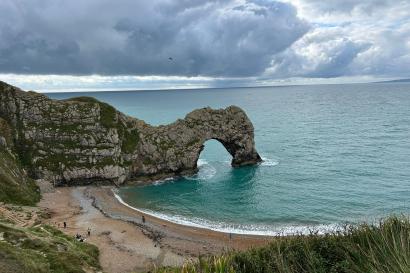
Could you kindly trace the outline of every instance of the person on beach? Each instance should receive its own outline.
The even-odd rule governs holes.
[[[79,234],[77,233],[75,237],[77,241],[82,242],[84,242],[84,238]]]
[[[67,224],[64,220],[63,225],[65,230],[67,226]]]
[[[91,236],[91,228],[88,228],[87,231],[88,236]]]
[[[146,216],[142,215],[142,223],[145,223],[146,219],[145,221],[145,217]]]

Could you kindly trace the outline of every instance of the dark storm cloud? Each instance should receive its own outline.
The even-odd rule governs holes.
[[[163,75],[235,77],[253,76],[261,74],[270,66],[273,56],[287,49],[309,30],[309,25],[298,17],[295,9],[292,5],[268,0],[248,1],[180,1],[162,0],[146,1],[124,0],[119,1],[105,0],[1,0],[0,5],[0,73],[35,74],[54,74],[151,75]]]

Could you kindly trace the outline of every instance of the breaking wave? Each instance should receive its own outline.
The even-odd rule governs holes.
[[[197,174],[190,176],[186,176],[185,179],[192,180],[208,180],[215,176],[216,172],[217,172],[215,167],[212,166],[209,162],[204,159],[198,159],[197,166],[198,164],[198,169],[199,169]]]
[[[136,211],[161,219],[169,222],[186,226],[206,229],[226,233],[248,235],[279,236],[283,236],[303,234],[307,235],[312,233],[325,234],[344,230],[343,226],[338,224],[306,225],[274,225],[270,226],[264,225],[245,225],[231,224],[220,222],[216,222],[194,217],[191,218],[178,215],[171,215],[159,212],[155,212],[147,209],[139,209],[132,206],[127,203],[114,191],[115,198],[122,204]]]
[[[172,177],[167,178],[158,180],[152,182],[152,185],[157,186],[161,185],[167,182],[173,181],[176,179]]]
[[[264,166],[275,166],[279,164],[279,161],[272,159],[267,158],[262,156],[262,158],[263,162],[259,165]]]

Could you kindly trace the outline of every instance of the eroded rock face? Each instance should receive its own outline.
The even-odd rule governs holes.
[[[109,105],[88,97],[84,97],[61,101],[52,100],[45,96],[34,92],[24,92],[0,81],[0,116],[12,129],[13,149],[23,165],[28,169],[31,177],[53,181],[56,185],[65,184],[80,184],[98,182],[112,182],[118,185],[130,181],[155,179],[193,173],[197,172],[197,161],[205,141],[212,139],[219,140],[233,157],[232,162],[233,167],[255,164],[261,161],[254,144],[254,127],[243,110],[234,106],[217,110],[205,108],[191,112],[185,118],[165,126],[151,126],[143,121],[122,114]],[[3,135],[1,142],[6,142]]]

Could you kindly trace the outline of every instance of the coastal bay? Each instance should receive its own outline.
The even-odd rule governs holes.
[[[85,235],[86,241],[97,246],[100,251],[100,262],[105,272],[145,272],[150,268],[165,266],[180,266],[188,260],[194,261],[200,256],[217,255],[233,250],[243,250],[268,244],[273,238],[269,236],[260,236],[231,234],[213,231],[205,229],[180,225],[141,213],[122,204],[115,198],[112,187],[61,187],[43,193],[43,199],[39,202],[39,207],[49,212],[51,217],[44,222],[63,231],[73,237],[77,234]],[[91,228],[91,236],[86,236],[87,228]],[[63,229],[63,222],[67,222],[67,228]],[[145,223],[141,222],[143,214],[145,218]]]
[[[165,125],[183,117],[193,109],[202,107],[223,108],[233,103],[245,110],[255,128],[255,145],[264,162],[255,166],[236,168],[231,168],[232,157],[218,140],[206,140],[198,162],[199,173],[184,176],[171,180],[160,180],[148,185],[141,186],[125,185],[119,189],[118,194],[125,202],[133,207],[172,221],[228,232],[274,235],[282,232],[288,234],[300,232],[308,234],[311,229],[318,229],[325,232],[347,223],[373,222],[392,214],[408,214],[410,189],[408,184],[410,143],[406,140],[410,134],[410,98],[408,94],[410,87],[408,83],[324,85],[190,90],[172,90],[108,92],[58,93],[47,94],[54,99],[65,99],[78,96],[92,96],[109,103],[128,115],[140,118],[154,125]]]
[[[404,139],[409,133],[407,84],[360,85],[210,89],[197,93],[184,90],[174,91],[78,93],[49,94],[54,100],[32,92],[25,93],[5,83],[2,104],[1,136],[2,169],[6,187],[5,200],[16,204],[35,205],[40,195],[34,183],[35,178],[42,189],[42,199],[35,217],[30,216],[35,208],[3,207],[2,226],[7,242],[2,245],[13,244],[16,260],[20,255],[19,241],[10,237],[8,229],[30,235],[28,248],[35,256],[39,233],[50,237],[43,242],[51,253],[64,249],[72,260],[77,260],[76,268],[97,273],[100,267],[108,272],[142,272],[170,266],[179,266],[197,262],[199,257],[221,257],[222,262],[230,257],[241,257],[252,264],[253,254],[261,255],[275,245],[299,244],[298,240],[317,246],[316,240],[345,240],[338,237],[338,228],[363,223],[377,223],[377,219],[393,215],[387,219],[387,232],[397,224],[405,232],[406,218],[398,219],[394,215],[408,213],[409,186],[406,182],[409,145]],[[184,149],[196,126],[209,125],[228,133],[231,143],[200,131],[203,139],[195,141],[193,157],[186,158],[156,137],[150,138],[150,131],[172,132],[175,124],[182,124],[182,134],[188,135],[180,148]],[[76,116],[63,121],[49,116],[42,104],[61,107],[57,112]],[[188,171],[164,172],[158,170],[176,167],[175,162],[188,167]],[[83,127],[82,120],[84,106],[93,113]],[[346,233],[346,245],[362,230]],[[260,92],[257,100],[249,101],[248,92]],[[70,267],[73,261],[60,259],[59,266]],[[236,256],[222,255],[233,250],[243,251]],[[110,103],[124,113],[116,112],[105,103]],[[143,116],[152,126],[134,118]],[[224,119],[235,121],[224,128]],[[245,166],[238,167],[235,154]],[[52,263],[58,259],[43,260],[42,264]],[[137,131],[127,121],[136,121]],[[100,115],[109,108],[112,115]],[[119,173],[113,164],[124,167]],[[169,98],[163,102],[158,101],[159,96]],[[236,132],[243,132],[237,143]],[[242,108],[227,106],[233,102]],[[50,138],[63,141],[52,144]],[[174,140],[182,136],[172,133]],[[246,249],[260,247],[256,252]],[[34,264],[22,262],[22,267]],[[141,160],[148,157],[160,160]],[[382,233],[382,228],[371,226]],[[290,235],[279,238],[274,235]]]

